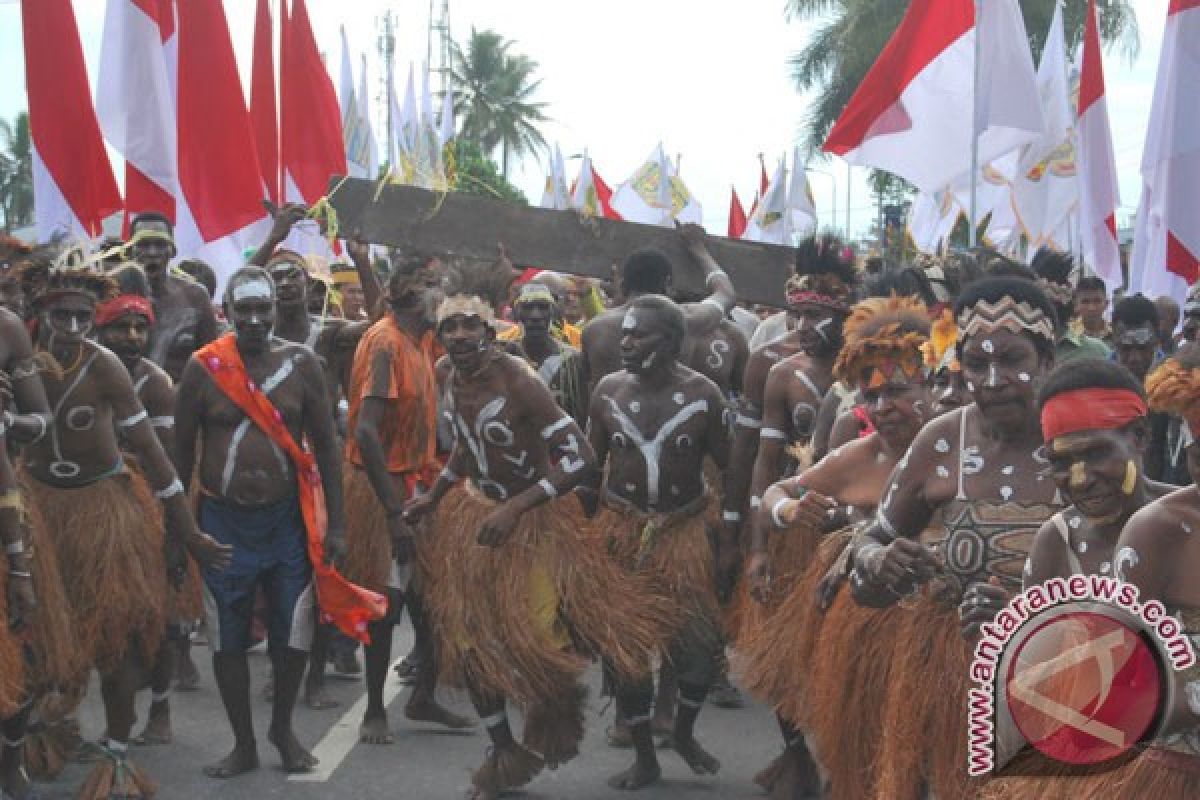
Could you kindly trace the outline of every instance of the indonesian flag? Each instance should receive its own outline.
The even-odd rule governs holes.
[[[253,42],[250,113],[258,159],[266,186],[266,195],[274,203],[279,204],[281,200],[281,172],[272,29],[270,13],[270,0],[257,0],[255,24]]]
[[[563,160],[560,147],[556,144],[554,154],[551,160],[551,171],[547,177],[540,206],[544,208],[559,210],[566,210],[570,208],[571,196],[566,184]]]
[[[342,119],[336,94],[317,47],[304,0],[293,0],[290,16],[283,20],[280,80],[280,121],[281,149],[285,178],[285,198],[311,205],[326,194],[331,176],[347,174],[347,162],[342,129]]]
[[[1119,202],[1116,167],[1105,94],[1105,86],[1095,3],[1090,0],[1083,47],[1078,117],[1079,149],[1078,155],[1081,178],[1080,218],[1081,238],[1084,261],[1106,284],[1110,292],[1120,287],[1123,283],[1115,215]]]
[[[675,168],[666,156],[661,142],[656,149],[629,179],[618,187],[613,196],[611,207],[625,220],[647,224],[670,226],[674,220],[685,223],[702,224],[702,209],[678,175]]]
[[[1200,0],[1172,0],[1169,9],[1142,164],[1143,190],[1131,265],[1131,288],[1151,297],[1169,295],[1182,304],[1189,284],[1200,281],[1200,133],[1195,122],[1200,102],[1200,48]]]
[[[364,72],[364,84],[361,92],[355,89],[349,46],[344,26],[340,30],[342,49],[339,81],[340,107],[347,166],[351,177],[374,179],[377,171],[377,153],[369,119],[367,95],[365,89],[365,59],[363,64]]]
[[[70,0],[29,0],[21,4],[26,79],[30,122],[34,200],[38,239],[44,242],[57,234],[99,236],[103,219],[123,208],[92,102],[75,16]]]
[[[742,205],[735,188],[731,188],[731,197],[729,215],[727,229],[727,237],[733,239],[741,238],[747,226],[748,222],[747,214]]]
[[[174,37],[175,23],[172,0],[112,0],[107,5],[99,61],[96,108],[101,128],[109,142],[125,159],[125,231],[128,235],[128,218],[144,211],[158,211],[174,221],[177,183],[176,129],[174,88],[168,70],[168,57],[163,46]]]
[[[979,163],[986,163],[1040,135],[1043,126],[1032,61],[1017,0],[987,0],[979,27],[981,57],[978,99],[974,90],[976,25],[973,0],[913,0],[902,22],[837,121],[824,146],[824,151],[841,156],[851,164],[874,167],[902,176],[923,191],[933,194],[970,170],[973,129],[978,132]]]
[[[571,189],[571,207],[589,216],[600,216],[610,219],[620,220],[621,218],[611,207],[612,191],[595,170],[589,155],[585,151],[579,175]]]
[[[219,284],[244,263],[243,251],[260,244],[270,224],[262,204],[264,192],[253,131],[243,95],[237,66],[221,0],[189,0],[178,4],[178,93],[177,119],[179,194],[177,198],[176,240],[180,255],[199,258],[209,263],[217,273]]]

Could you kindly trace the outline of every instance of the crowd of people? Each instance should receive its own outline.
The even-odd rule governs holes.
[[[659,747],[668,745],[696,775],[719,773],[719,748],[699,742],[695,723],[706,702],[739,703],[738,685],[775,711],[783,747],[755,778],[769,798],[1188,798],[1200,795],[1200,675],[1184,671],[1157,738],[1108,771],[1070,767],[1028,749],[996,777],[968,777],[966,712],[970,657],[981,630],[1021,588],[1073,574],[1113,575],[1161,603],[1200,644],[1199,553],[1190,534],[1200,528],[1200,293],[1181,309],[1168,298],[1110,297],[1065,254],[1041,250],[1026,265],[986,249],[905,264],[862,258],[831,234],[804,239],[777,309],[745,308],[696,226],[681,226],[686,264],[648,248],[629,254],[609,282],[514,267],[502,245],[493,264],[344,242],[345,261],[328,266],[284,247],[306,208],[285,205],[266,240],[222,286],[203,261],[178,261],[168,217],[146,212],[131,219],[128,239],[91,247],[0,239],[0,522],[8,569],[0,571],[0,797],[25,800],[74,758],[95,760],[80,798],[153,797],[157,782],[132,761],[130,745],[171,743],[171,691],[197,685],[191,645],[206,638],[234,745],[206,774],[227,780],[259,766],[247,650],[265,639],[270,660],[268,739],[288,772],[311,771],[317,762],[292,730],[295,704],[326,709],[325,672],[365,673],[364,745],[389,745],[394,737],[384,700],[396,627],[407,609],[416,645],[396,669],[412,684],[404,717],[453,729],[483,727],[490,745],[472,777],[472,798],[494,798],[578,757],[588,713],[584,671],[599,663],[616,711],[607,742],[633,750],[632,764],[608,784],[635,791],[663,779]],[[96,670],[106,728],[81,733],[74,717]],[[438,690],[462,690],[479,722],[443,708]],[[145,730],[134,734],[139,690],[151,690]],[[677,292],[672,277],[687,273],[707,294]]]

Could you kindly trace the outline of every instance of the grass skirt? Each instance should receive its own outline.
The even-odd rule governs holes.
[[[889,800],[919,800],[924,785],[938,798],[974,797],[984,781],[967,777],[967,700],[971,647],[962,637],[957,608],[935,600],[927,589],[905,613],[896,633],[891,672],[891,686],[883,711],[882,743],[879,758],[877,797]]]
[[[825,616],[812,654],[812,670],[808,685],[806,731],[819,761],[827,770],[831,785],[830,800],[854,800],[871,796],[882,731],[882,713],[890,688],[896,633],[905,611],[896,607],[877,609],[860,606],[855,602],[847,585],[843,585]]]
[[[653,653],[671,636],[669,608],[637,581],[631,581],[605,554],[602,540],[591,536],[573,496],[550,501],[523,515],[516,530],[497,548],[478,546],[476,539],[484,520],[498,505],[460,486],[445,495],[434,518],[433,533],[421,556],[428,578],[424,591],[437,631],[443,683],[506,697],[523,709],[533,709],[555,698],[572,696],[589,655],[604,655],[619,674],[633,680],[646,675]]]
[[[778,605],[777,609],[767,617],[762,625],[748,628],[746,634],[738,640],[738,663],[742,685],[793,723],[800,723],[807,713],[807,691],[813,652],[824,618],[817,605],[816,589],[821,579],[832,564],[837,561],[850,538],[850,530],[845,530],[826,536],[817,546],[807,567]]]
[[[46,541],[56,554],[66,596],[73,614],[77,645],[85,665],[94,666],[103,674],[117,668],[135,643],[144,664],[151,664],[165,630],[167,588],[161,516],[146,482],[135,475],[124,473],[79,488],[59,489],[34,480],[29,481],[30,495],[45,520]]]
[[[1189,800],[1200,796],[1200,757],[1157,746],[1151,746],[1119,765],[1072,766],[1054,761],[1035,751],[1027,751],[1012,762],[999,777],[993,778],[979,795],[980,800],[1140,800],[1152,798],[1156,800]]]
[[[7,600],[8,569],[0,569],[0,719],[11,717],[20,707],[25,697],[25,667],[21,641],[17,635],[9,629],[8,621],[9,617]]]
[[[739,580],[732,609],[727,617],[731,623],[730,630],[736,633],[737,648],[741,650],[743,640],[749,642],[756,638],[769,617],[776,611],[806,571],[822,538],[822,532],[817,528],[806,526],[796,526],[783,531],[771,530],[768,534],[768,555],[771,580],[767,602],[761,604],[752,598],[747,580]]]
[[[381,594],[386,593],[391,572],[393,553],[386,512],[371,484],[367,472],[348,463],[343,466],[344,506],[346,510],[346,554],[343,575],[353,583]]]

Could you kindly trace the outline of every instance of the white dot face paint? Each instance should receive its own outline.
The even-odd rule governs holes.
[[[945,454],[950,452],[950,444],[946,439],[942,438],[937,440],[935,444],[935,449],[938,453]]]
[[[242,282],[233,287],[231,295],[234,301],[237,302],[251,299],[260,300],[270,300],[272,296],[272,292],[270,284],[266,281],[260,278],[256,278]]]

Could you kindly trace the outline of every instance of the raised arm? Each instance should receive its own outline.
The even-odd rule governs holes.
[[[359,277],[364,296],[364,303],[369,318],[373,321],[377,320],[385,312],[380,303],[383,293],[379,279],[371,264],[370,255],[370,245],[363,240],[360,233],[356,232],[352,238],[346,240],[346,249]]]
[[[306,218],[308,211],[304,204],[294,203],[288,203],[281,207],[277,207],[268,201],[263,202],[273,219],[272,227],[263,242],[255,253],[249,258],[248,264],[264,267],[279,245],[286,240],[293,226],[300,221]]]
[[[736,295],[733,285],[728,276],[712,257],[706,246],[706,233],[700,225],[677,223],[680,235],[691,258],[691,264],[700,270],[710,294],[702,302],[683,304],[683,309],[689,333],[708,332],[718,327],[736,304]]]

